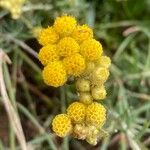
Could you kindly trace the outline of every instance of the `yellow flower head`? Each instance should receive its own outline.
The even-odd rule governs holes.
[[[75,55],[68,57],[64,58],[63,63],[65,67],[66,71],[68,74],[68,75],[72,75],[77,76],[79,75],[84,71],[85,67],[85,61],[83,57],[79,54],[75,54]]]
[[[53,28],[54,27],[47,27],[49,28],[42,29],[40,33],[39,34],[38,40],[41,45],[53,44],[57,42],[59,38],[59,36],[55,31]]]
[[[71,34],[71,32],[75,29],[76,25],[76,19],[74,17],[65,15],[66,16],[58,17],[57,17],[54,23],[54,28],[58,34],[62,35],[63,36],[69,36],[67,35]]]
[[[101,128],[105,122],[106,118],[106,110],[103,105],[100,104],[96,102],[92,103],[92,104],[87,106],[86,113],[86,123],[90,125],[97,126],[95,127]]]
[[[58,87],[61,86],[66,82],[67,78],[66,72],[61,62],[57,61],[53,62],[50,62],[46,67],[45,66],[43,71],[42,73],[44,81],[46,84],[54,87]]]
[[[96,87],[92,88],[91,92],[92,94],[93,99],[97,100],[101,100],[106,98],[106,94],[107,94],[104,86],[100,86],[102,87]]]
[[[72,130],[72,126],[70,118],[69,119],[68,115],[64,114],[60,114],[56,116],[55,117],[52,122],[52,128],[53,130],[58,136],[63,137],[64,137],[70,134]]]
[[[85,79],[81,79],[83,78],[79,79],[78,79],[76,83],[76,87],[78,91],[82,92],[86,92],[90,91],[90,81]]]
[[[79,52],[79,48],[80,48],[78,44],[73,38],[69,37],[65,37],[61,39],[57,45],[57,49],[58,53],[61,57],[65,57],[69,56],[74,55],[74,54]]]
[[[87,60],[92,61],[93,61],[100,57],[102,53],[102,46],[99,42],[94,39],[89,39],[85,41],[81,44],[81,46],[80,51],[84,58],[85,57]]]
[[[80,93],[79,97],[79,101],[84,104],[87,105],[91,104],[93,101],[93,99],[90,93],[89,93],[84,92]]]
[[[90,39],[88,38],[93,38],[93,32],[91,28],[90,28],[86,25],[78,25],[74,30],[72,33],[72,37],[80,43],[84,41],[85,40]]]
[[[38,56],[39,59],[44,66],[48,64],[49,62],[56,61],[59,59],[58,54],[56,52],[56,45],[49,44],[41,48],[39,53]]]
[[[108,79],[109,75],[109,70],[106,68],[101,67],[97,67],[97,69],[96,67],[92,74],[92,79],[94,82],[98,81],[102,81],[102,83],[106,81]]]
[[[85,105],[79,102],[75,102],[73,103],[68,107],[67,112],[68,116],[70,117],[73,123],[82,123],[84,121],[85,117],[85,113],[86,109]]]
[[[96,62],[96,64],[100,66],[105,68],[109,68],[111,64],[111,61],[109,57],[105,56],[101,56]]]

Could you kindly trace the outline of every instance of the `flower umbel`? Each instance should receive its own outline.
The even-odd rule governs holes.
[[[80,43],[81,43],[86,40],[89,39],[93,38],[93,32],[91,28],[90,28],[86,25],[80,25],[82,26],[78,25],[73,31],[71,36],[77,41]]]
[[[68,115],[64,114],[60,114],[56,116],[55,116],[54,120],[53,118],[52,127],[53,130],[58,136],[63,137],[64,137],[70,134],[72,129],[72,126],[70,118],[69,119]]]
[[[50,62],[46,67],[45,66],[43,71],[42,73],[44,81],[46,84],[52,86],[57,87],[61,86],[66,82],[67,78],[66,72],[64,68],[64,67],[61,62],[57,61],[53,62]]]
[[[106,110],[103,105],[100,104],[96,102],[95,102],[91,104],[87,107],[86,112],[86,121],[87,123],[97,127],[99,128],[102,127],[105,122],[106,118]]]
[[[67,112],[68,116],[71,118],[74,123],[82,123],[84,121],[85,117],[86,106],[83,104],[79,102],[75,102],[73,103],[68,107]]]
[[[57,17],[54,23],[54,28],[58,34],[60,34],[62,36],[67,36],[72,33],[73,29],[74,30],[76,26],[76,19],[74,17],[65,15],[66,16],[58,17]]]
[[[69,57],[64,58],[63,63],[63,64],[65,67],[68,75],[80,76],[79,75],[84,71],[85,67],[85,59],[81,56],[83,55],[78,54],[74,54],[76,55],[71,55],[73,56]]]
[[[73,38],[69,37],[64,37],[66,38],[63,38],[58,42],[57,47],[58,54],[62,57],[64,57],[73,56],[74,54],[79,52],[79,45],[78,44]]]
[[[45,66],[50,62],[51,62],[59,60],[59,57],[56,51],[56,45],[49,44],[41,48],[39,52],[38,57],[42,64]]]
[[[83,56],[84,57],[88,60],[90,61],[94,61],[95,60],[99,57],[101,56],[102,52],[102,45],[97,41],[93,39],[87,39],[89,40],[85,40],[81,45],[81,47],[80,51]]]
[[[59,38],[59,36],[55,31],[53,27],[47,27],[49,28],[42,29],[39,35],[39,36],[38,40],[40,44],[44,46],[45,45],[49,44],[53,44],[57,42]]]

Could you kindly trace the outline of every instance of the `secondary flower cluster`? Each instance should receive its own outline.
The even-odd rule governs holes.
[[[52,126],[53,131],[59,136],[62,137],[64,137],[68,135],[72,135],[74,137],[78,139],[85,140],[91,144],[95,145],[100,137],[101,132],[100,131],[101,128],[105,122],[106,118],[106,110],[103,105],[100,104],[96,102],[94,102],[89,105],[85,105],[84,103],[78,102],[73,102],[67,109],[67,113],[65,114],[60,114],[58,115],[53,119]]]
[[[0,6],[10,11],[13,19],[18,19],[20,16],[22,12],[22,5],[24,4],[25,0],[0,0]]]
[[[49,28],[42,29],[38,39],[40,44],[43,46],[40,50],[39,55],[39,59],[44,66],[43,75],[44,82],[48,85],[56,87],[62,86],[67,80],[70,76],[75,76],[73,77],[79,76],[83,73],[86,67],[88,62],[97,60],[101,55],[102,53],[102,47],[100,43],[94,39],[93,38],[93,31],[86,25],[77,25],[77,23],[74,17],[68,16],[67,15],[60,17],[56,18],[55,22],[54,22],[53,26],[47,27]]]
[[[45,29],[42,29],[38,39],[40,44],[43,46],[40,50],[39,55],[39,59],[44,66],[43,72],[42,73],[44,81],[47,84],[56,87],[62,86],[67,80],[71,76],[75,77],[75,82],[77,91],[79,96],[78,101],[74,102],[70,104],[65,113],[56,115],[52,122],[52,129],[58,136],[63,137],[70,135],[78,139],[85,140],[89,143],[95,145],[102,136],[103,132],[102,127],[104,125],[106,118],[106,111],[105,107],[101,104],[94,100],[103,100],[106,96],[106,92],[104,84],[109,76],[109,71],[108,69],[111,63],[110,58],[106,56],[104,56],[101,44],[93,38],[93,31],[86,25],[77,25],[75,18],[66,15],[61,17],[56,18],[54,25]]]
[[[89,143],[93,145],[96,145],[98,140],[102,137],[102,126],[104,125],[106,118],[106,111],[105,107],[101,104],[93,101],[96,100],[101,100],[105,98],[106,96],[106,91],[104,85],[104,84],[107,79],[109,75],[109,73],[108,69],[111,63],[109,57],[105,56],[101,56],[97,61],[93,62],[88,62],[86,68],[82,74],[77,78],[76,83],[76,87],[78,92],[79,98],[79,102],[75,102],[70,105],[67,109],[67,114],[60,114],[56,116],[53,120],[52,125],[53,130],[58,136],[63,137],[70,135],[78,139],[85,140]],[[64,118],[64,115],[66,119],[62,119]]]

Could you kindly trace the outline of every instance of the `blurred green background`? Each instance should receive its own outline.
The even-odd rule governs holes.
[[[21,10],[22,13],[18,19],[13,19],[10,13],[10,10],[0,7],[0,49],[6,53],[13,63],[10,65],[3,63],[3,73],[9,99],[19,115],[27,142],[30,150],[78,150],[105,150],[109,149],[114,150],[124,150],[128,149],[137,150],[148,150],[150,147],[150,0],[64,0],[25,0]],[[37,58],[37,53],[40,48],[36,38],[39,27],[46,27],[52,24],[56,17],[65,13],[75,16],[80,24],[86,23],[94,29],[95,38],[101,42],[104,48],[105,53],[111,58],[112,62],[109,81],[107,81],[106,85],[108,93],[105,101],[103,102],[108,111],[107,120],[105,128],[109,135],[95,146],[91,146],[85,142],[71,138],[59,139],[49,128],[52,117],[61,112],[61,108],[69,105],[76,96],[74,86],[75,85],[69,84],[65,87],[66,95],[66,101],[61,101],[62,89],[49,87],[44,84],[41,75],[41,71],[42,67]],[[2,102],[2,96],[0,96],[0,150],[16,150],[20,148],[11,124]],[[14,0],[15,1],[11,8],[15,7],[18,0]],[[6,0],[8,2],[13,0]]]

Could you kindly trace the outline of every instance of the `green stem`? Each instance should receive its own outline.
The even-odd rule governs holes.
[[[9,124],[10,132],[9,132],[10,146],[11,150],[16,150],[16,144],[15,141],[16,143],[15,134],[13,128],[11,124],[12,123]]]
[[[35,118],[24,106],[19,103],[18,102],[18,107],[23,114],[35,125],[41,134],[45,134],[46,133],[45,130],[39,123]],[[51,150],[57,150],[57,148],[54,143],[52,138],[50,134],[49,136],[47,133],[46,138],[46,139],[48,143],[51,148]]]
[[[61,112],[64,113],[65,113],[66,109],[66,98],[67,100],[66,93],[66,85],[65,85],[61,87],[60,88],[60,93],[61,107]],[[69,150],[69,139],[70,138],[66,137],[63,139],[62,149],[65,150]]]
[[[1,140],[0,141],[0,150],[5,150],[3,144]]]

